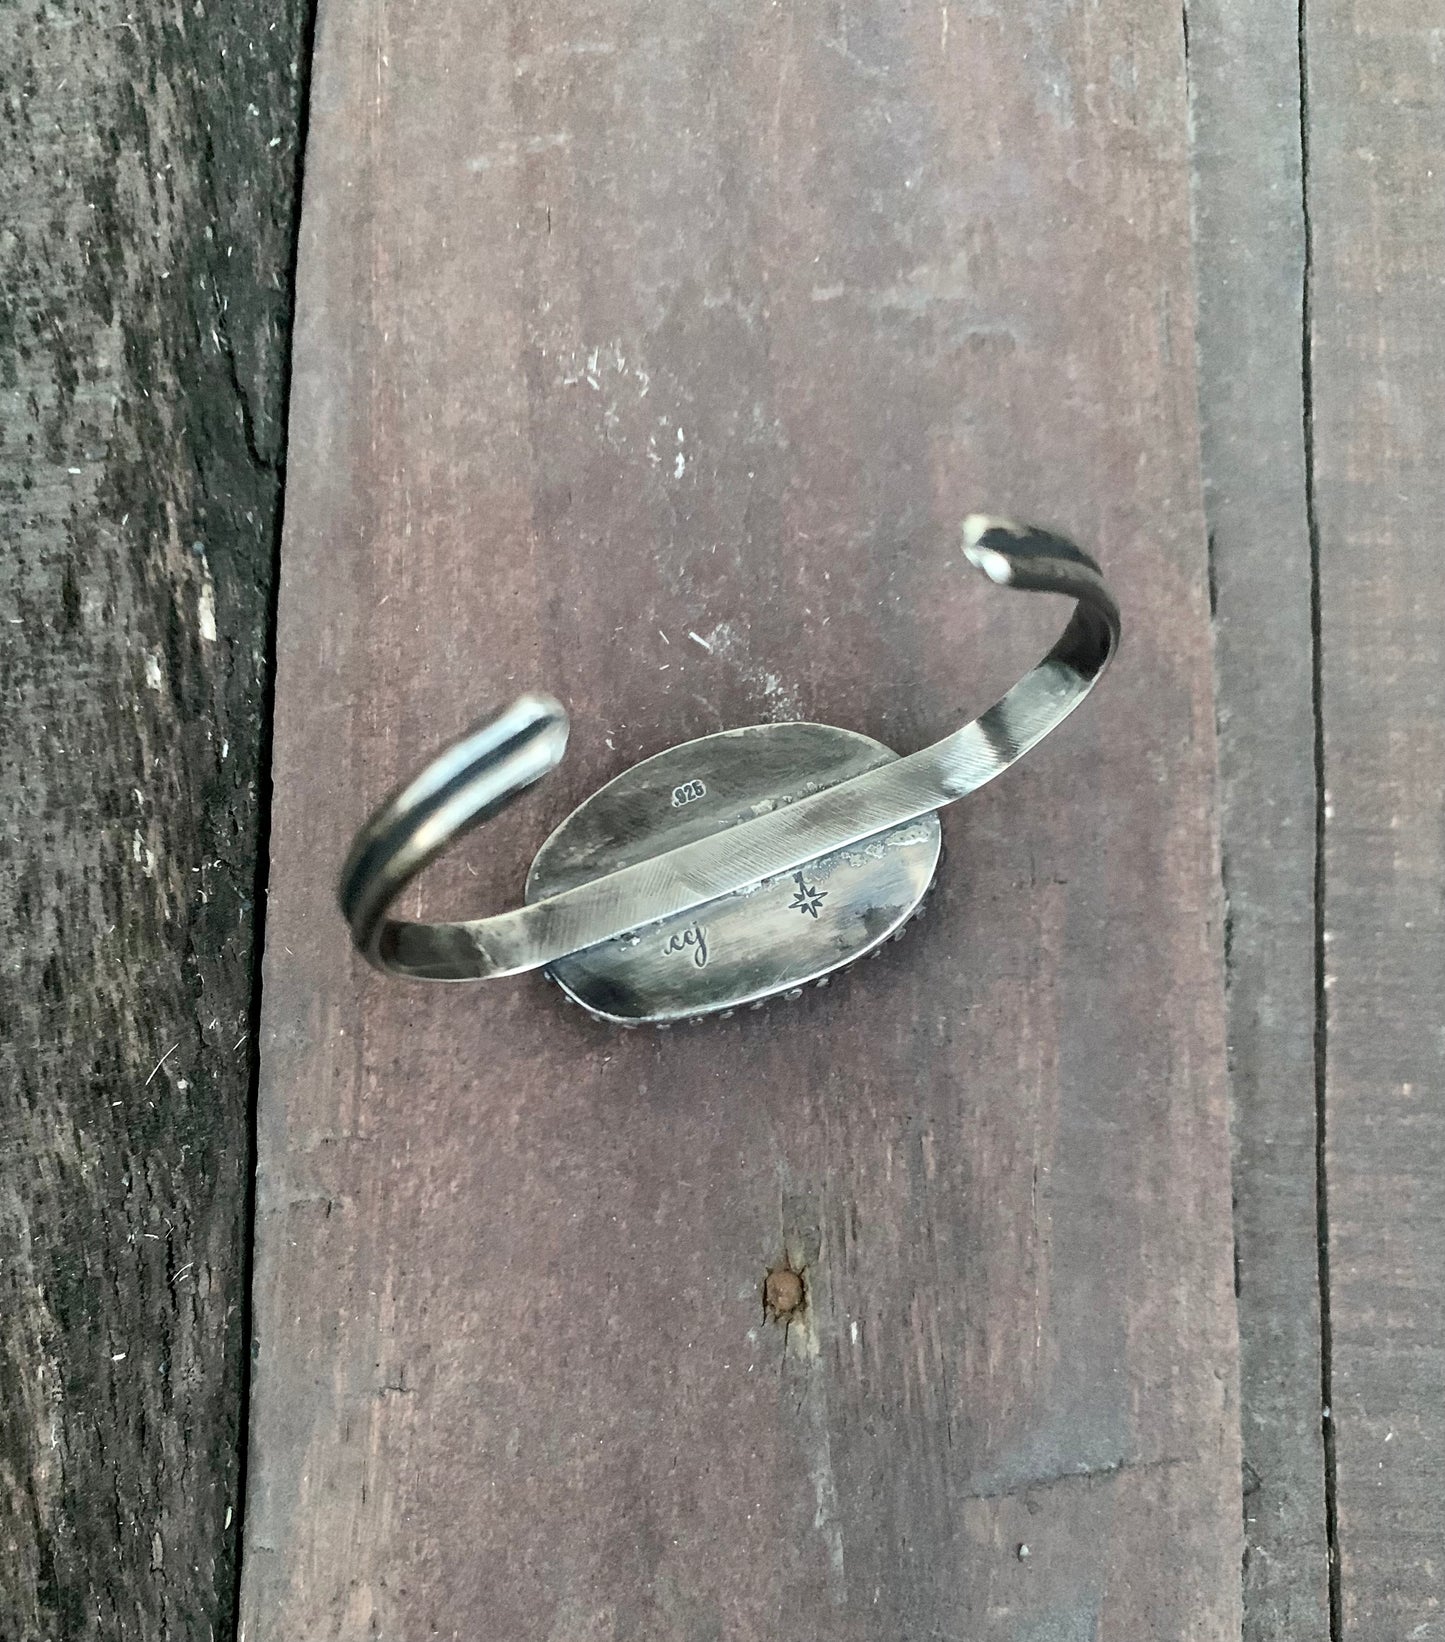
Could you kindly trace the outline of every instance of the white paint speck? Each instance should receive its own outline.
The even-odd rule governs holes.
[[[801,701],[795,689],[786,683],[778,673],[766,670],[748,656],[746,638],[730,620],[716,624],[703,639],[706,647],[728,660],[747,683],[762,694],[766,700],[771,718],[779,721],[804,718]]]
[[[155,854],[145,843],[140,830],[136,829],[133,833],[132,846],[132,858],[134,862],[141,865],[144,874],[148,879],[154,875]]]
[[[198,622],[200,634],[203,640],[213,642],[217,639],[217,629],[215,615],[215,599],[214,586],[207,578],[202,584],[198,597]]]

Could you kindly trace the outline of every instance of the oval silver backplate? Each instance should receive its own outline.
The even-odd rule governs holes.
[[[664,1023],[736,1009],[819,980],[884,943],[913,914],[928,888],[939,858],[941,835],[937,814],[929,814],[743,891],[565,958],[547,971],[571,997],[595,1015],[621,1024]],[[587,799],[543,844],[528,874],[525,899],[535,901],[777,808],[896,759],[892,750],[859,733],[811,723],[778,723],[722,732],[677,746],[634,766]]]

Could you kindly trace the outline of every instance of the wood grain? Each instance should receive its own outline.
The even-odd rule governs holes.
[[[243,1610],[246,1638],[487,1635],[512,1638],[1230,1638],[1239,1632],[1240,1512],[1209,629],[1196,439],[1183,44],[1177,20],[1128,7],[800,5],[763,11],[604,2],[448,13],[333,0],[321,12],[304,217],[281,624],[258,1197],[257,1333]],[[1095,703],[1019,771],[946,820],[950,848],[928,918],[903,946],[797,1005],[661,1037],[595,1028],[540,981],[431,991],[367,976],[351,960],[330,887],[352,826],[394,779],[491,701],[542,684],[573,706],[574,750],[553,783],[432,874],[431,904],[504,905],[546,829],[609,774],[677,740],[760,718],[822,717],[911,749],[1031,663],[1058,617],[967,579],[955,522],[979,501],[1066,525],[1099,548],[1126,601],[1125,654]],[[764,1277],[784,1261],[804,1275],[806,1307],[784,1327],[764,1314]]]
[[[1192,0],[1188,13],[1193,132],[1201,446],[1213,578],[1232,1118],[1245,1524],[1244,1635],[1252,1642],[1289,1642],[1328,1634],[1328,1555],[1323,1441],[1315,1052],[1315,720],[1310,543],[1306,471],[1303,336],[1305,245],[1297,4],[1292,0]]]
[[[20,0],[0,9],[0,922],[6,949],[0,1000],[0,1634],[9,1642],[227,1636],[235,1607],[248,1170],[253,926],[268,610],[277,528],[299,89],[300,4],[158,7]]]
[[[1404,0],[1377,7],[1311,0],[1306,16],[1313,336],[1312,405],[1320,574],[1320,633],[1325,739],[1325,981],[1327,1004],[1327,1150],[1332,1391],[1340,1583],[1338,1633],[1347,1640],[1430,1636],[1445,1626],[1445,1320],[1441,1305],[1445,1220],[1442,1000],[1445,996],[1445,837],[1440,822],[1445,740],[1439,524],[1445,493],[1439,459],[1445,402],[1445,130],[1439,117],[1445,92],[1437,8]]]

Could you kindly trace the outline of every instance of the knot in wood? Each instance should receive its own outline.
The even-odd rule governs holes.
[[[764,1294],[765,1304],[771,1312],[780,1317],[787,1317],[800,1310],[804,1299],[804,1288],[801,1275],[785,1266],[769,1272],[765,1282]]]

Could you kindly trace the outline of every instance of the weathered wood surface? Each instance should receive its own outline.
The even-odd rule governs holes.
[[[1311,0],[1306,17],[1313,337],[1312,393],[1324,721],[1326,1115],[1332,1391],[1340,1584],[1338,1634],[1349,1642],[1445,1635],[1445,1106],[1445,1035],[1445,834],[1442,830],[1445,712],[1440,524],[1445,492],[1440,456],[1445,417],[1445,74],[1438,8],[1421,0],[1396,0],[1378,7]]]
[[[254,893],[267,622],[276,521],[298,109],[299,4],[151,7],[19,0],[0,9],[0,927],[6,947],[0,1018],[0,1635],[9,1641],[227,1636],[235,1602]]]
[[[1208,615],[1196,453],[1183,41],[1176,14],[1045,5],[787,6],[754,15],[668,2],[419,13],[335,0],[322,10],[308,161],[280,627],[273,888],[267,944],[245,1635],[737,1638],[1227,1638],[1239,1632],[1240,1510]],[[367,976],[352,960],[330,896],[334,870],[365,805],[479,708],[533,683],[573,705],[574,749],[553,784],[432,874],[433,903],[503,904],[545,828],[610,773],[674,740],[762,717],[819,716],[912,748],[1031,661],[1055,617],[965,579],[953,526],[979,501],[1062,522],[1102,548],[1132,624],[1122,660],[1095,704],[1020,770],[946,821],[950,848],[929,918],[883,960],[790,1007],[660,1036],[597,1030],[540,981],[431,991]],[[784,1255],[804,1270],[807,1309],[786,1331],[763,1317],[763,1276]]]
[[[1315,1041],[1316,963],[1316,790],[1311,548],[1307,496],[1303,338],[1305,247],[1297,0],[1192,0],[1188,13],[1195,180],[1195,261],[1199,276],[1198,348],[1202,462],[1213,581],[1232,1118],[1245,1530],[1244,1633],[1249,1642],[1299,1642],[1328,1635],[1328,1542],[1323,1443]]]

